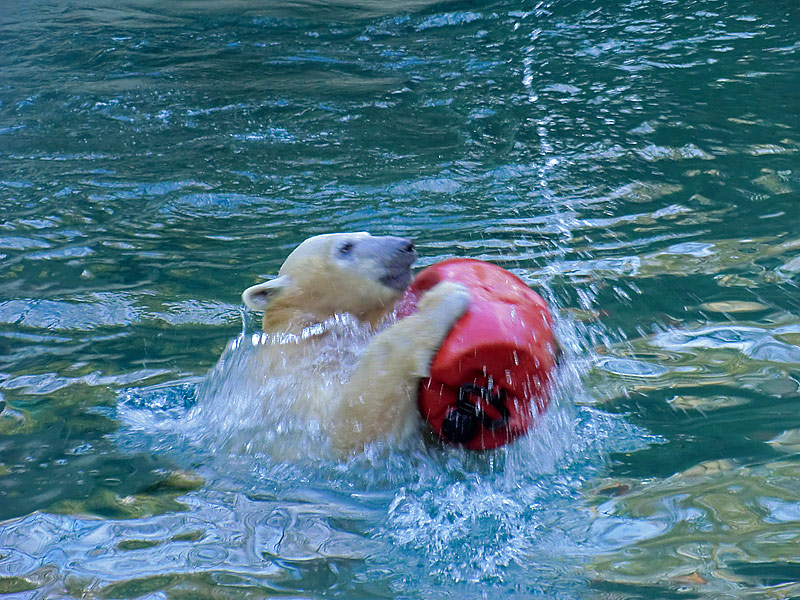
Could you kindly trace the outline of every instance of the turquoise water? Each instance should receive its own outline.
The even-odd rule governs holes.
[[[800,11],[794,1],[555,1],[534,3],[396,2],[281,3],[172,1],[67,2],[5,4],[0,11],[0,453],[0,593],[15,598],[778,598],[800,596],[800,367],[800,91]],[[241,290],[276,271],[291,248],[307,236],[336,229],[415,237],[423,266],[453,255],[489,259],[519,274],[552,302],[566,354],[551,410],[534,434],[505,450],[478,456],[416,444],[373,450],[346,464],[326,460],[274,461],[253,443],[263,423],[226,375],[237,370],[232,340],[245,344],[258,322],[239,308]],[[222,355],[228,361],[203,380]]]

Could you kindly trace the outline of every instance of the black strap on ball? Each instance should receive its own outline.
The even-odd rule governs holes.
[[[506,404],[506,393],[504,388],[495,393],[490,381],[490,386],[479,386],[473,383],[465,383],[460,386],[456,406],[449,409],[442,423],[441,435],[451,443],[462,444],[471,440],[477,433],[479,423],[489,431],[494,431],[506,426],[511,413]],[[494,420],[482,410],[485,402],[496,409],[500,416]],[[474,396],[478,398],[477,402],[473,403],[470,398]]]

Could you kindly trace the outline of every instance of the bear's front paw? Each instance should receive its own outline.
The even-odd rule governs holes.
[[[419,312],[435,311],[441,313],[441,317],[450,325],[460,318],[468,309],[471,303],[471,296],[467,287],[462,284],[451,281],[441,281],[425,294],[419,304]]]

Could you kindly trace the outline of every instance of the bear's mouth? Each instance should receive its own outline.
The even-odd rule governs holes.
[[[395,269],[387,272],[379,281],[385,286],[398,291],[404,291],[410,283],[412,278],[410,269],[406,266],[405,268]]]

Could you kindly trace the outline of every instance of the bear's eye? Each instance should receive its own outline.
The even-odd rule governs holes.
[[[354,248],[354,244],[350,241],[346,241],[339,246],[338,251],[341,256],[346,256],[350,254]]]

